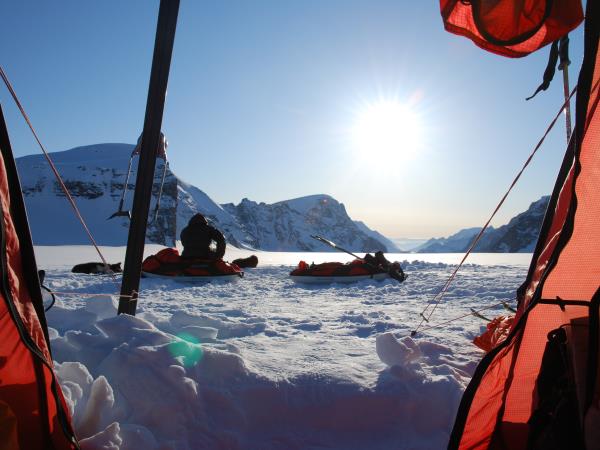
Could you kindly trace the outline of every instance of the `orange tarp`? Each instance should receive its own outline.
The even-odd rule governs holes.
[[[522,57],[558,39],[579,25],[583,19],[583,12],[580,0],[518,0],[475,0],[471,1],[457,0],[440,0],[442,18],[447,31],[467,37],[484,49],[507,57]]]
[[[486,331],[479,336],[474,338],[473,343],[484,351],[488,352],[500,343],[505,340],[509,333],[512,324],[514,320],[514,315],[506,316],[502,315],[495,318],[488,323]]]

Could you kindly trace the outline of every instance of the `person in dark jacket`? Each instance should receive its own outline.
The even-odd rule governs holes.
[[[403,282],[407,277],[403,271],[401,267],[399,262],[391,262],[386,259],[382,251],[377,251],[374,256],[368,253],[367,253],[363,259],[366,263],[372,266],[380,268],[387,271],[391,278],[395,279],[400,282]]]
[[[183,248],[182,257],[186,258],[209,259],[213,260],[222,259],[225,253],[226,245],[225,239],[222,233],[215,228],[209,225],[205,217],[201,214],[197,213],[189,220],[188,224],[181,232],[180,238]],[[214,240],[216,244],[216,250],[211,249],[211,244]]]

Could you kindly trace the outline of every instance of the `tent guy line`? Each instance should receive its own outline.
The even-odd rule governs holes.
[[[553,119],[516,176],[490,216],[487,221],[473,240],[459,263],[453,271],[438,294],[433,298],[434,302],[426,305],[419,315],[421,318],[416,328],[410,334],[413,338],[422,326],[424,322],[429,322],[447,290],[454,279],[458,271],[481,238],[491,222],[522,175],[543,143],[545,139],[556,123],[558,119],[569,103],[571,99],[577,90],[577,86],[575,86],[568,97],[566,98],[561,107]],[[433,303],[433,307],[430,313],[426,314]],[[594,90],[598,85],[597,81]]]
[[[9,80],[1,65],[0,68],[0,75],[27,124],[50,166],[50,167],[66,197],[73,209],[75,214],[82,225],[92,244],[95,248],[105,267],[109,269],[109,266],[86,223],[73,198],[63,181],[51,158],[45,148],[38,136],[31,122]]]
[[[470,316],[476,316],[482,312],[491,309],[502,306],[507,302],[503,301],[502,302],[496,303],[483,308],[477,309],[472,308],[469,312],[437,324],[431,325],[426,325],[421,328],[421,330],[425,330],[436,329],[464,318]]]

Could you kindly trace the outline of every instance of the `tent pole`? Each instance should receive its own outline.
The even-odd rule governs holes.
[[[133,203],[131,220],[128,237],[118,311],[126,314],[135,315],[141,274],[141,269],[155,167],[157,150],[159,143],[166,93],[180,0],[161,0],[159,10],[151,72],[138,167]]]

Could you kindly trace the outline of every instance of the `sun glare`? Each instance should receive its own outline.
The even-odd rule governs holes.
[[[353,141],[359,152],[364,155],[368,155],[372,158],[379,156],[393,159],[398,162],[408,159],[418,152],[421,142],[421,125],[418,115],[406,105],[394,100],[384,100],[369,105],[358,114],[352,131]]]

